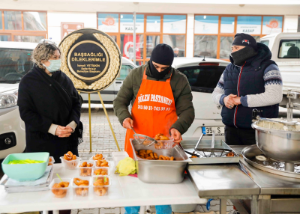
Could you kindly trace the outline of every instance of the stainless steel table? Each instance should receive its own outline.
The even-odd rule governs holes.
[[[240,164],[190,165],[188,169],[189,174],[198,192],[199,197],[221,199],[220,214],[226,213],[226,200],[229,199],[238,204],[240,213],[262,214],[283,213],[300,213],[300,179],[285,177],[268,173],[248,165],[241,156]],[[242,150],[245,146],[231,146],[237,154],[240,154]],[[240,200],[251,200],[251,206],[244,208],[244,206],[248,204]]]

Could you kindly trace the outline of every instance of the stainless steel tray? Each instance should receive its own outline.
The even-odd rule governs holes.
[[[154,145],[148,147],[144,145],[138,143],[135,139],[131,139],[131,143],[133,150],[134,158],[137,163],[137,170],[138,178],[142,181],[148,183],[181,183],[184,178],[184,172],[186,168],[187,163],[191,161],[183,150],[178,146],[173,147],[175,148],[169,149],[161,149],[159,150],[155,149]],[[142,149],[147,149],[151,150],[159,155],[172,156],[176,159],[174,161],[152,160],[148,160],[137,157],[135,152]]]
[[[204,157],[195,158],[191,158],[192,162],[188,163],[192,165],[203,164],[210,164],[231,163],[239,163],[239,159],[240,159],[239,155],[237,155],[231,147],[227,145],[224,141],[220,140],[216,140],[215,143],[214,150],[221,150],[213,157],[209,157],[204,155]],[[192,153],[194,150],[195,145],[197,141],[196,139],[194,140],[189,140],[185,141],[185,140],[181,142],[181,145],[186,152]],[[198,150],[205,150],[209,151],[210,148],[211,150],[211,140],[202,140],[198,146]],[[223,152],[221,151],[231,151],[236,155],[233,157],[219,157],[217,156]],[[192,156],[188,154],[188,157]]]

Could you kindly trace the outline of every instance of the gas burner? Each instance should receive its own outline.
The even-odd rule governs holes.
[[[232,157],[236,155],[231,151],[233,150],[226,149],[210,148],[199,148],[201,149],[196,149],[196,153],[199,157],[197,158],[203,158],[220,157]]]
[[[264,171],[288,177],[299,178],[300,178],[300,163],[296,162],[293,163],[289,162],[285,162],[272,159],[273,158],[266,157],[256,145],[252,145],[245,148],[242,152],[245,161],[254,167]]]

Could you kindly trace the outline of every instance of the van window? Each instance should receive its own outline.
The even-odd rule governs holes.
[[[269,46],[269,40],[263,40],[261,41],[260,42],[260,43],[265,44],[267,46]]]
[[[19,49],[1,48],[0,49],[0,82],[19,82],[24,75],[32,68],[33,64],[31,61],[31,58],[32,50]]]
[[[119,77],[116,78],[119,80],[124,80],[128,75],[133,68],[133,66],[129,65],[124,65],[122,64]]]
[[[193,91],[195,91],[207,93],[212,93],[218,82],[225,68],[224,66],[194,66],[192,67],[188,67],[178,68],[178,70],[184,74],[187,78]]]
[[[280,43],[278,55],[278,58],[287,58],[291,59],[300,58],[300,40],[296,40],[297,39],[293,40],[281,40]]]

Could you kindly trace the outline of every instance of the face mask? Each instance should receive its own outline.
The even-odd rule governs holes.
[[[50,65],[48,66],[47,66],[43,64],[47,69],[48,71],[52,73],[53,72],[60,70],[61,64],[61,59],[57,59],[59,60],[48,60],[50,61]]]
[[[157,70],[153,64],[151,60],[149,63],[150,63],[150,67],[151,73],[153,77],[154,78],[158,80],[163,79],[169,72],[171,70],[171,66],[165,69],[165,70],[161,72],[157,71]]]
[[[245,62],[248,59],[256,55],[257,53],[253,48],[249,47],[246,46],[246,47],[235,52],[231,53],[231,56],[233,60],[235,65],[242,66]]]

